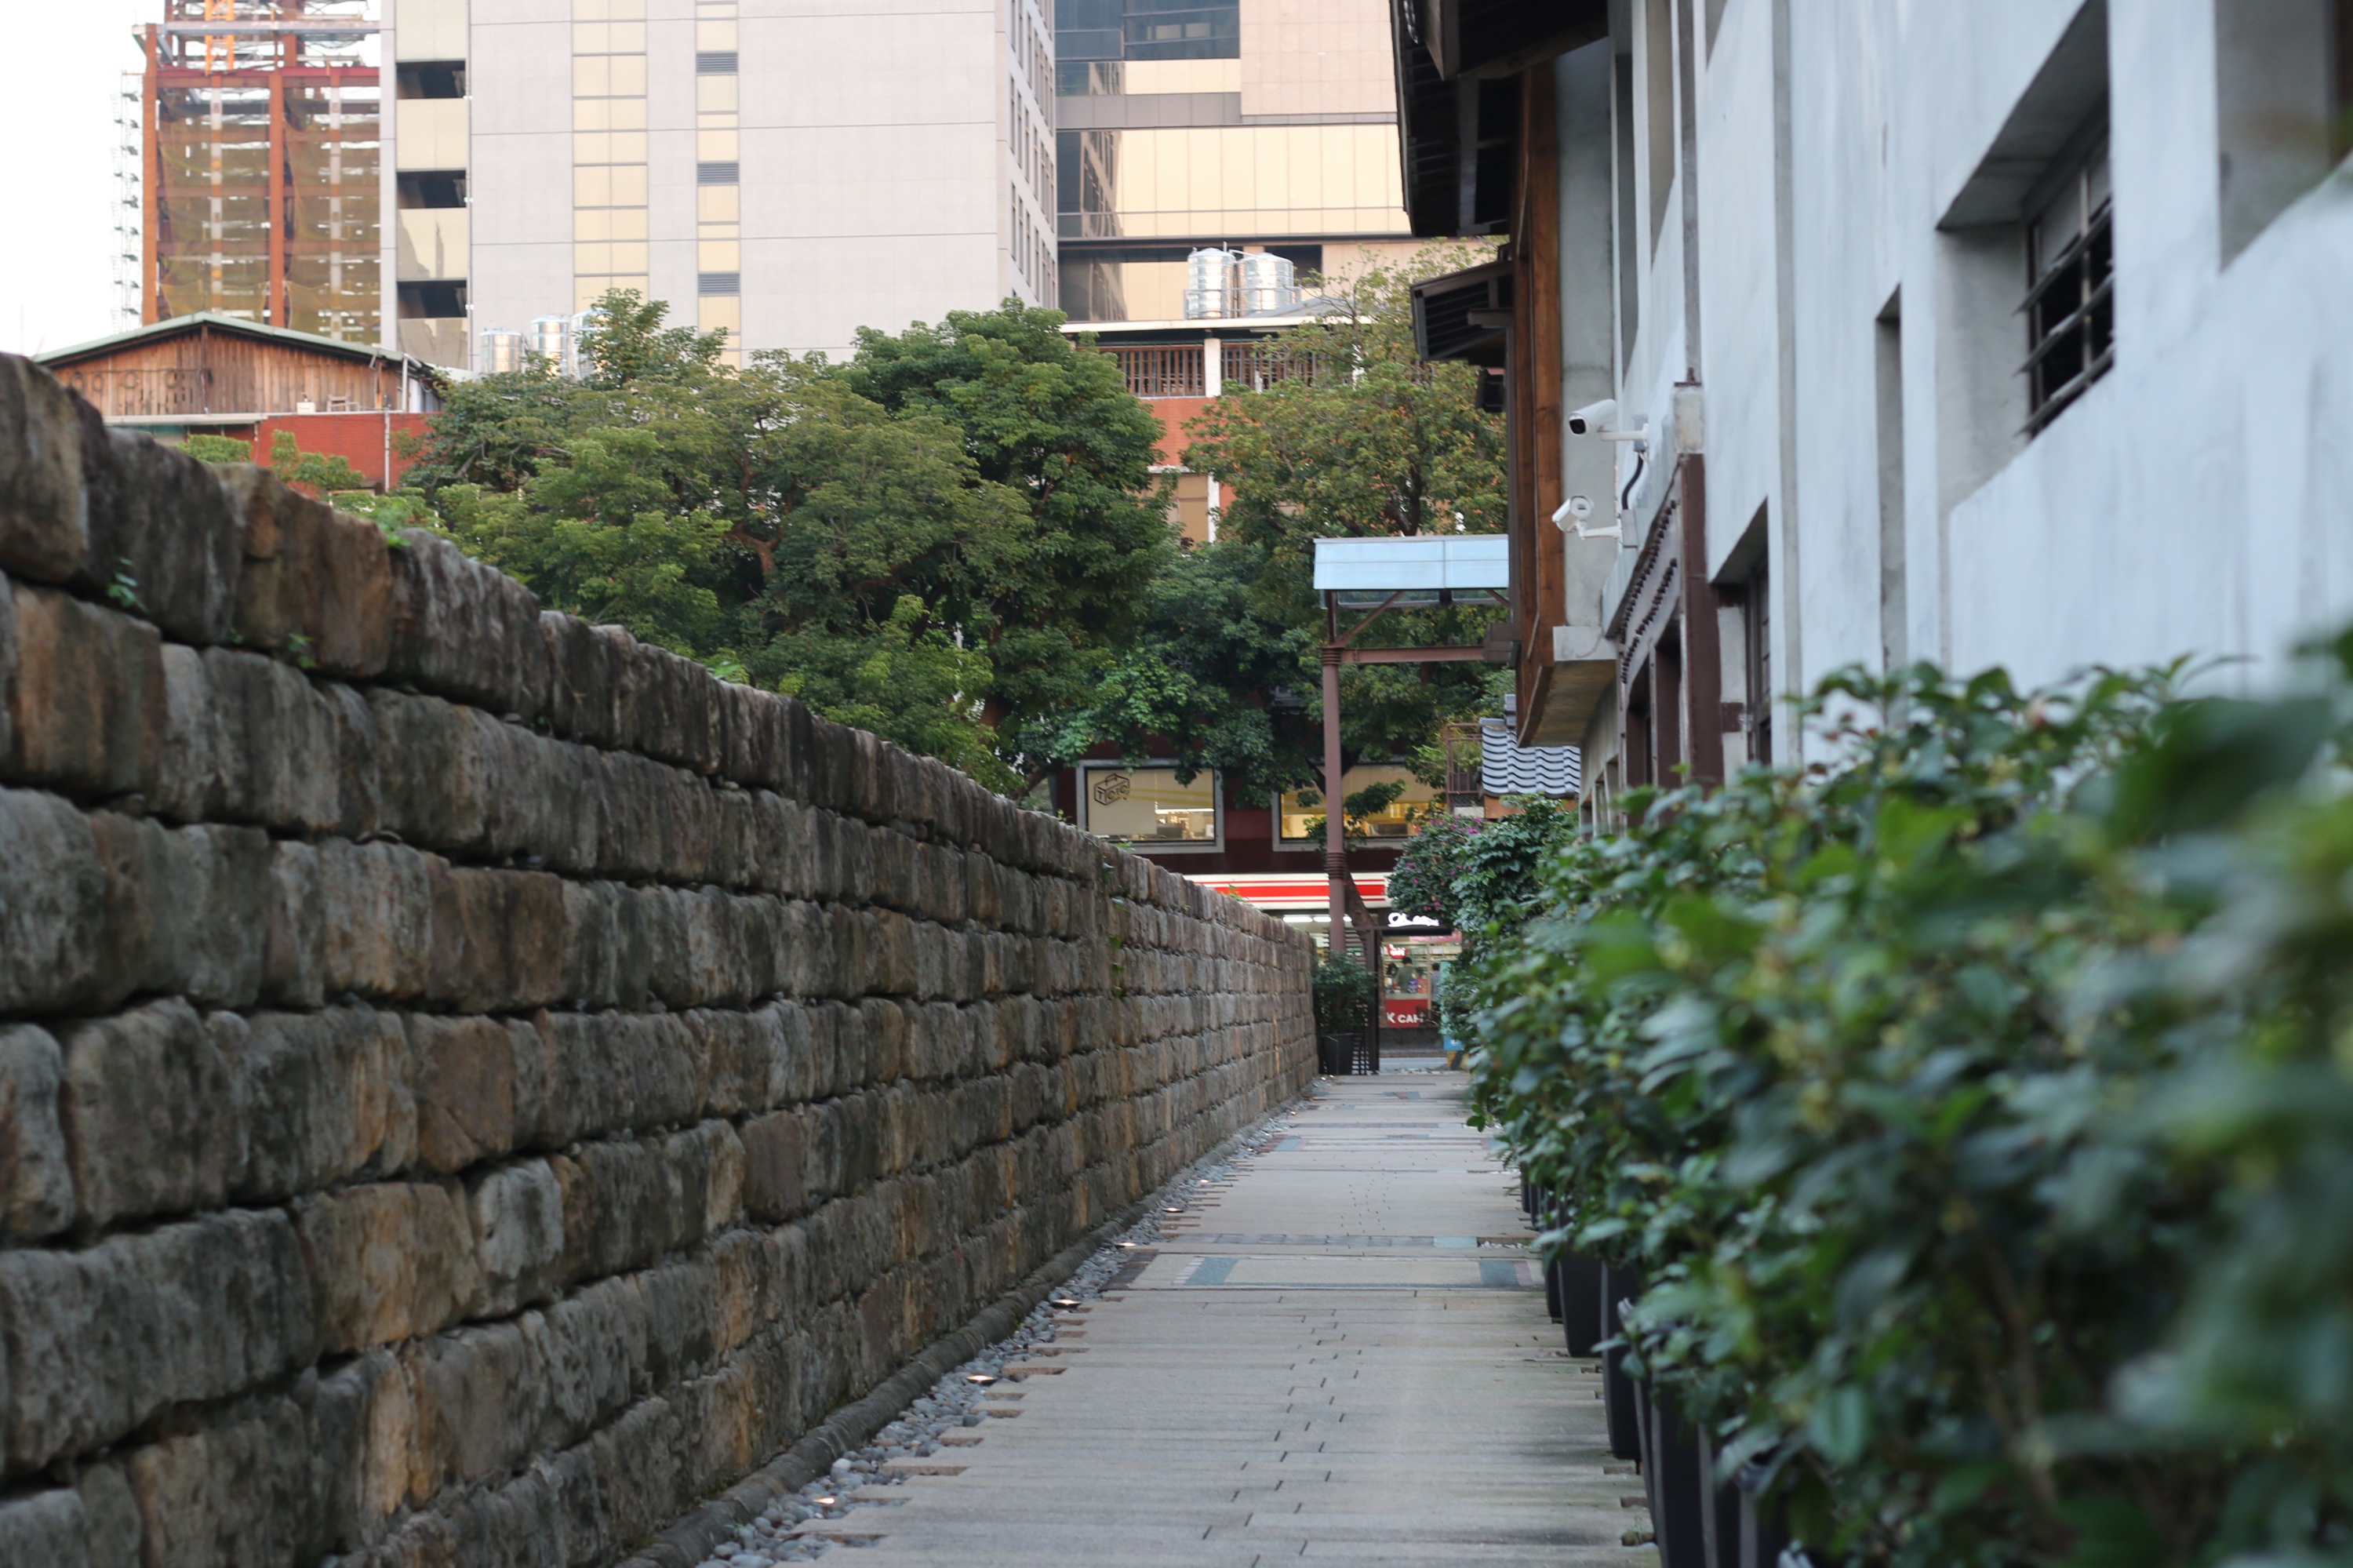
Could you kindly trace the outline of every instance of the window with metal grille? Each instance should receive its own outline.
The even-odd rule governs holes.
[[[702,50],[696,53],[696,67],[698,74],[737,74],[739,70],[739,56],[736,50]]]
[[[698,293],[702,296],[732,296],[741,294],[741,274],[737,271],[704,271],[698,274]]]
[[[728,185],[740,184],[740,164],[734,161],[704,161],[697,164],[697,184],[701,185]]]
[[[2112,211],[2106,137],[2103,134],[2084,152],[2064,161],[2046,185],[2027,225],[2028,285],[2023,309],[2028,323],[2029,354],[2023,368],[2029,379],[2029,434],[2041,430],[2113,365],[2115,332]]]

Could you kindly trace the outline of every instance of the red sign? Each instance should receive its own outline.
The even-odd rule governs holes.
[[[1382,1022],[1385,1027],[1419,1028],[1428,1023],[1428,999],[1385,999],[1382,1004]]]

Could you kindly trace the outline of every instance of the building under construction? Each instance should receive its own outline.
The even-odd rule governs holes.
[[[211,311],[350,342],[375,344],[383,336],[383,101],[376,61],[375,0],[160,0],[164,18],[141,29],[145,58],[142,100],[140,306],[145,323]]]

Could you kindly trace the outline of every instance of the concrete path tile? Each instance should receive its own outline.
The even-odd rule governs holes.
[[[1193,1197],[1124,1285],[1065,1320],[1071,1326],[1029,1361],[1055,1371],[1018,1380],[1020,1420],[993,1420],[937,1457],[960,1470],[909,1477],[902,1506],[852,1514],[863,1562],[984,1568],[1046,1563],[1078,1568],[1260,1568],[1299,1560],[1383,1564],[1656,1568],[1656,1549],[1620,1543],[1649,1518],[1620,1503],[1641,1481],[1610,1470],[1595,1363],[1567,1359],[1545,1304],[1514,1181],[1484,1136],[1463,1124],[1463,1075],[1420,1071],[1408,1075],[1323,1080],[1268,1151],[1241,1161],[1234,1181]]]

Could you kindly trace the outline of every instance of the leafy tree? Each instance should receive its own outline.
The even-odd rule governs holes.
[[[281,482],[323,498],[334,493],[364,490],[368,485],[366,476],[342,456],[302,452],[292,431],[281,429],[273,433],[269,467]]]
[[[192,432],[181,442],[181,449],[191,456],[209,463],[239,463],[251,461],[251,443],[206,432]]]
[[[1155,579],[1172,553],[1165,490],[1149,471],[1161,427],[1151,412],[1128,392],[1114,360],[1068,340],[1060,313],[1008,302],[994,313],[953,312],[937,326],[915,325],[896,335],[862,329],[853,358],[838,372],[842,384],[903,419],[929,418],[958,430],[982,482],[1017,493],[1029,514],[1017,558],[1003,559],[980,619],[960,624],[987,645],[996,674],[987,711],[1001,727],[1003,753],[1032,781],[1086,749],[1071,720],[1089,707],[1113,652],[1134,641],[1155,597]]]
[[[1229,688],[1240,704],[1288,693],[1271,715],[1270,737],[1245,749],[1216,704],[1172,704],[1160,715],[1180,756],[1199,756],[1278,789],[1314,784],[1320,778],[1322,683],[1314,652],[1325,631],[1312,580],[1314,539],[1501,530],[1506,520],[1503,422],[1479,407],[1482,371],[1463,364],[1423,364],[1414,351],[1410,291],[1413,281],[1485,259],[1476,248],[1429,249],[1402,268],[1373,266],[1325,299],[1326,313],[1282,338],[1280,373],[1261,390],[1229,390],[1192,422],[1187,465],[1216,474],[1226,495],[1219,543],[1192,552],[1221,558],[1214,576],[1234,585],[1227,625],[1245,616],[1259,625],[1244,641],[1286,653],[1279,673],[1256,662]],[[1443,723],[1491,710],[1496,694],[1487,671],[1454,664],[1347,666],[1341,674],[1344,760],[1422,759]],[[1386,612],[1370,641],[1430,643],[1477,641],[1501,611],[1484,605]],[[1156,669],[1133,671],[1123,686],[1154,691],[1170,687]],[[1145,663],[1166,664],[1166,653],[1147,647]]]
[[[1092,678],[1133,633],[1169,535],[1148,469],[1157,423],[1127,393],[1109,359],[1072,349],[1051,312],[966,313],[894,338],[870,333],[846,366],[766,353],[741,371],[722,363],[724,335],[665,325],[666,307],[622,291],[606,297],[582,350],[587,374],[572,383],[544,364],[459,385],[419,451],[408,480],[467,550],[521,577],[550,605],[599,620],[772,688],[1010,788],[1052,766],[1037,746],[1092,694]]]

